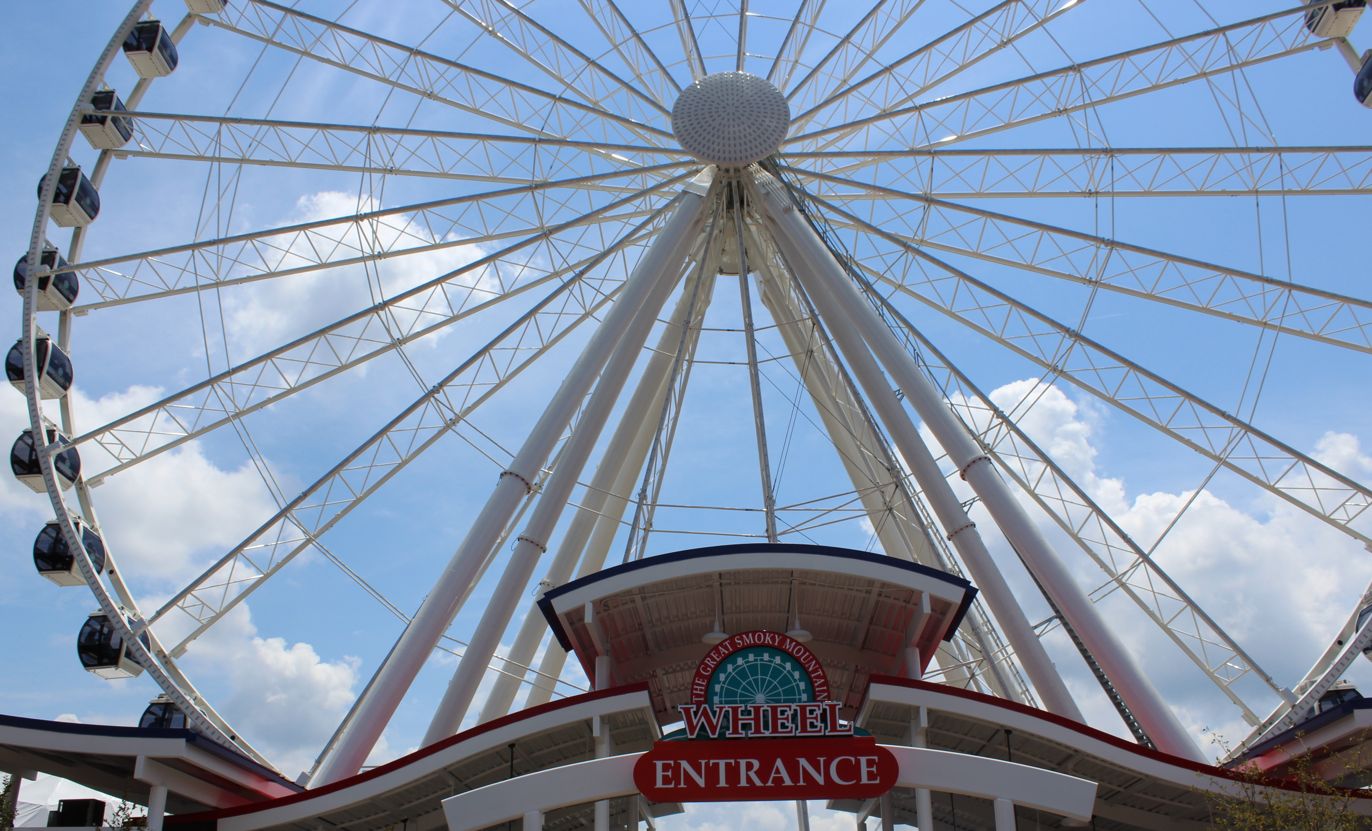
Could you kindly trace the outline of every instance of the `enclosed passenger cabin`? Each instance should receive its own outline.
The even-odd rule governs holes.
[[[132,119],[120,114],[127,112],[123,102],[112,89],[98,90],[91,96],[90,105],[95,112],[83,115],[78,128],[93,148],[104,150],[113,150],[124,146],[133,136]]]
[[[171,37],[158,20],[145,20],[136,24],[123,43],[123,51],[137,73],[142,78],[154,78],[168,75],[175,69],[178,63],[177,49]]]
[[[51,205],[51,218],[59,225],[65,227],[80,227],[90,224],[98,215],[100,208],[100,201],[98,192],[78,166],[73,165],[62,168]],[[41,200],[46,178],[46,174],[39,180],[38,195]]]
[[[228,5],[227,0],[186,0],[186,5],[189,12],[200,14],[213,14],[222,12]]]
[[[55,399],[63,397],[71,388],[73,381],[73,370],[71,362],[66,353],[47,336],[40,334],[34,341],[35,363],[39,380],[40,397],[44,399]],[[23,353],[24,342],[22,338],[14,344],[8,353],[5,362],[6,375],[11,384],[22,392],[26,386],[26,364]]]
[[[33,548],[33,557],[38,573],[60,586],[73,586],[84,585],[85,581],[77,565],[76,558],[61,530],[60,523],[55,520],[47,523],[37,536]],[[106,561],[106,554],[101,537],[80,519],[73,516],[72,521],[93,568],[97,574],[103,573]]]
[[[1363,54],[1361,67],[1356,75],[1353,88],[1355,98],[1366,107],[1372,108],[1372,50],[1368,50]]]
[[[1308,30],[1317,37],[1326,38],[1336,38],[1347,37],[1360,17],[1366,5],[1366,0],[1339,0],[1331,4],[1324,4],[1308,10],[1305,15],[1305,23]],[[1312,5],[1319,0],[1307,0],[1307,5]]]
[[[42,493],[46,490],[39,462],[39,449],[31,429],[25,429],[12,446],[10,462],[12,471],[16,478],[36,492]],[[81,465],[79,455],[75,447],[68,446],[55,452],[52,457],[54,472],[62,489],[70,488],[80,477]],[[46,430],[48,444],[70,445],[70,440],[53,426],[47,425]]]
[[[186,715],[168,698],[164,696],[160,696],[149,703],[141,717],[138,726],[144,729],[187,729]]]
[[[134,677],[143,671],[143,667],[130,651],[118,627],[103,613],[97,612],[92,614],[83,625],[78,635],[77,652],[83,668],[102,678],[113,679]],[[144,635],[144,646],[148,644]]]
[[[62,311],[70,308],[79,295],[79,280],[73,271],[60,271],[68,265],[54,246],[46,245],[40,257],[40,268],[46,272],[56,272],[44,274],[38,278],[37,307],[39,311]],[[22,297],[27,287],[28,259],[26,254],[18,260],[14,268],[13,277],[16,290]]]
[[[1321,714],[1337,708],[1346,703],[1361,701],[1363,697],[1353,685],[1346,681],[1340,681],[1333,686],[1319,698],[1318,702],[1313,715]]]

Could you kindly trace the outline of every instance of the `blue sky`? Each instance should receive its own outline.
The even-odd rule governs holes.
[[[908,303],[911,318],[1005,407],[1032,400],[1023,424],[1147,546],[1201,484],[1206,488],[1156,551],[1159,561],[1284,683],[1294,683],[1340,623],[1372,574],[1361,546],[1224,472],[1209,478],[1211,464],[1071,386],[1035,386],[1042,371],[938,315]],[[1064,285],[952,254],[949,261],[1048,312],[1364,482],[1372,476],[1365,355],[1218,321],[1150,302]],[[214,702],[293,775],[304,766],[400,630],[394,618],[323,557],[302,556],[186,657],[188,669]],[[98,312],[76,320],[77,424],[93,426],[243,358],[369,303],[378,289],[364,270],[261,284],[199,304],[187,297]],[[980,199],[981,207],[1366,297],[1365,197]],[[412,613],[494,482],[502,452],[513,451],[585,336],[578,332],[480,411],[465,439],[443,441],[326,537],[329,549],[402,609]],[[202,195],[233,172],[197,162],[136,159],[115,163],[85,255],[114,256],[214,235],[196,223],[242,231],[491,189],[482,183],[248,167],[216,216]],[[233,431],[225,430],[110,480],[93,494],[113,549],[147,612],[274,511],[274,502]],[[1111,146],[1367,143],[1372,114],[1351,102],[1349,70],[1333,51],[1317,51],[1246,70],[1230,87],[1192,84],[1106,107],[1086,125]],[[154,85],[146,110],[501,131],[451,109],[268,52],[219,30],[197,28],[186,37],[177,74]],[[45,518],[46,502],[9,481],[0,490],[0,521],[11,567],[0,575],[0,623],[26,634],[13,659],[28,668],[0,685],[0,712],[128,724],[156,691],[146,679],[106,684],[80,670],[74,654],[75,632],[94,605],[83,589],[57,589],[33,573],[27,550]],[[283,493],[292,496],[514,316],[501,308],[406,349],[409,365],[388,357],[244,421]],[[60,32],[61,50],[37,36],[12,38],[0,77],[13,114],[0,153],[3,237],[18,258],[31,229],[34,185],[90,63],[122,14],[121,4],[30,0],[9,6],[9,21],[29,33]],[[741,351],[736,279],[720,279],[664,489],[663,502],[757,507],[756,476],[739,476],[737,460],[754,452],[749,393],[735,364]],[[1197,4],[1169,2],[1165,21],[1152,20],[1139,3],[1094,3],[1068,13],[1061,24],[956,79],[943,92],[959,91],[1079,60],[1204,26]],[[814,427],[814,408],[796,398],[794,370],[774,360],[762,379],[781,504],[841,492],[837,462]],[[1190,729],[1240,730],[1236,713],[1116,596],[1103,605]],[[664,510],[659,525],[686,533],[654,536],[652,554],[760,532],[758,514]],[[389,756],[414,747],[454,661],[440,654],[427,668],[384,739]],[[387,264],[380,291],[411,285],[499,246],[489,243]],[[405,18],[359,4],[346,20],[405,42],[419,41],[440,17],[436,2]],[[506,54],[449,21],[424,46],[480,65],[509,66]],[[1120,728],[1068,646],[1055,634],[1048,643],[1094,724]],[[1076,146],[1083,126],[1058,119],[991,137],[974,146]],[[932,2],[912,29],[883,47],[888,56],[953,19],[949,5]],[[1241,96],[1248,119],[1271,130],[1235,138],[1215,97],[1227,89]],[[797,538],[864,548],[871,534],[854,519]],[[1047,615],[1002,541],[990,540],[1035,621]],[[752,49],[765,53],[783,29],[756,3]],[[11,434],[20,430],[21,399],[14,393],[0,411]],[[667,53],[676,35],[645,18],[651,44]],[[1075,553],[1068,563],[1092,589],[1103,576]],[[584,22],[568,22],[567,37],[600,44]],[[6,294],[0,308],[19,332],[18,297]],[[469,632],[480,610],[462,612],[451,634]],[[121,90],[132,83],[119,57],[110,79]],[[723,38],[724,24],[704,18],[702,37]],[[154,7],[172,19],[182,4],[159,0]],[[95,157],[79,138],[73,154],[87,163]],[[776,350],[780,339],[764,330],[759,346]],[[1365,22],[1353,42],[1371,46]],[[710,69],[733,68],[712,52]],[[766,827],[789,822],[758,814]]]

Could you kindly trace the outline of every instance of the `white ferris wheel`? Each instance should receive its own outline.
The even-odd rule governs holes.
[[[535,603],[543,588],[650,554],[737,541],[846,545],[967,575],[982,594],[960,636],[937,655],[938,678],[1084,720],[1085,701],[1106,701],[1140,742],[1194,757],[1195,738],[1170,703],[1183,687],[1259,739],[1292,724],[1372,646],[1361,563],[1333,579],[1338,608],[1309,653],[1288,655],[1262,633],[1300,627],[1301,569],[1327,566],[1328,551],[1288,549],[1289,587],[1252,585],[1246,539],[1214,531],[1202,556],[1168,547],[1231,505],[1312,546],[1354,552],[1370,542],[1369,489],[1330,444],[1365,427],[1372,309],[1363,278],[1372,161],[1367,104],[1372,68],[1350,43],[1362,2],[1153,3],[1142,0],[878,0],[871,2],[432,0],[395,4],[254,0],[138,0],[97,59],[52,155],[27,256],[18,266],[23,330],[6,368],[27,397],[31,425],[11,454],[15,474],[51,500],[54,522],[34,530],[40,570],[55,583],[90,587],[99,611],[71,622],[85,667],[105,677],[150,676],[162,692],[147,719],[175,719],[271,764],[188,668],[220,624],[249,607],[260,630],[358,657],[360,696],[319,752],[315,783],[355,773],[399,709],[435,737],[577,689]],[[141,550],[188,515],[221,521],[243,532],[161,567]],[[252,497],[197,489],[178,479],[191,461],[247,474]],[[121,525],[129,489],[165,511],[168,527]],[[1051,427],[1064,406],[1094,430],[1090,447]],[[1141,496],[1179,491],[1146,523]],[[794,585],[796,626],[817,627]]]

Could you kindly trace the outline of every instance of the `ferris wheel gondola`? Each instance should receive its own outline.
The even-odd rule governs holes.
[[[100,199],[97,190],[78,166],[71,165],[63,168],[60,173],[51,205],[51,216],[54,222],[63,227],[84,227],[94,221],[100,210]],[[45,181],[40,179],[37,190],[41,197]]]
[[[36,537],[33,546],[33,560],[39,574],[60,586],[83,586],[87,584],[76,560],[76,554],[69,547],[57,520],[46,524]],[[78,517],[72,517],[72,521],[92,567],[97,576],[104,573],[106,559],[104,544],[99,534],[87,525]]]
[[[132,121],[122,114],[127,112],[124,103],[113,90],[105,89],[96,92],[90,99],[91,112],[82,116],[80,124],[81,133],[94,148],[104,150],[115,150],[127,144],[133,136]]]
[[[76,640],[77,654],[82,667],[94,675],[107,679],[121,679],[134,677],[142,673],[144,668],[138,657],[129,647],[123,628],[113,625],[110,617],[101,611],[90,615],[80,629]]]
[[[11,470],[16,479],[36,492],[43,493],[47,490],[39,457],[40,449],[33,430],[25,429],[12,445],[10,457]],[[70,438],[53,425],[47,424],[43,432],[46,444],[57,448],[51,455],[53,471],[59,485],[64,490],[71,488],[79,479],[81,474],[81,463],[79,451],[71,445]]]
[[[38,279],[37,298],[37,311],[62,311],[70,308],[79,295],[79,280],[74,272],[61,270],[68,265],[55,246],[45,245],[41,251],[39,258],[39,265],[46,273]],[[28,262],[27,256],[18,258],[13,271],[13,280],[16,291],[22,296],[26,289]]]
[[[170,74],[177,67],[179,60],[177,48],[170,35],[157,19],[138,22],[123,43],[123,52],[140,77],[146,79],[162,77]]]
[[[51,338],[44,334],[34,340],[34,362],[37,368],[38,384],[41,398],[48,400],[62,398],[70,389],[74,379],[71,361],[64,351],[53,343]],[[5,372],[11,385],[22,391],[28,382],[27,371],[23,354],[23,341],[18,341],[8,352],[5,361]]]

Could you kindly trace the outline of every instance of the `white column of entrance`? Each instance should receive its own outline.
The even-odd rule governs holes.
[[[155,784],[150,786],[147,807],[147,825],[148,831],[162,831],[164,820],[168,790],[165,785]]]

